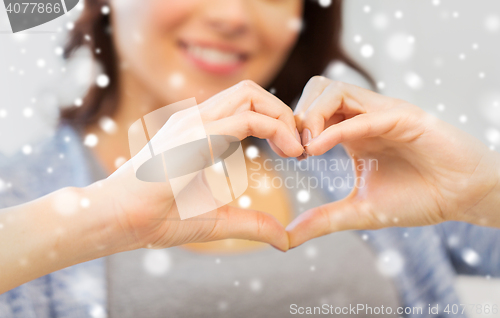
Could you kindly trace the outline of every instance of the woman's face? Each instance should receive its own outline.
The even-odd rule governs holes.
[[[121,67],[121,79],[126,85],[140,85],[156,100],[164,105],[195,96],[199,102],[244,79],[250,79],[263,86],[268,85],[282,66],[296,41],[300,31],[303,0],[112,0],[112,32]]]

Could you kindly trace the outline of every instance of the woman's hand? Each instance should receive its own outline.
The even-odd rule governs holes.
[[[289,248],[288,236],[283,226],[270,214],[226,206],[194,218],[180,220],[169,183],[144,182],[136,178],[131,159],[108,178],[84,188],[64,188],[32,202],[0,211],[0,294],[33,279],[72,265],[120,252],[144,247],[155,248],[164,248],[192,242],[201,242],[233,238],[247,239],[266,242],[283,251]],[[219,94],[199,105],[201,116],[208,135],[229,135],[242,139],[250,135],[271,140],[285,155],[297,157],[304,152],[302,147],[291,109],[276,98],[252,82],[245,81]],[[179,134],[179,125],[166,124],[158,133],[167,140]]]
[[[364,185],[354,189],[348,198],[312,209],[302,214],[287,227],[290,239],[290,247],[295,247],[312,238],[337,231],[353,229],[376,229],[393,226],[424,226],[451,220],[458,220],[482,225],[500,227],[500,155],[490,150],[478,140],[454,127],[426,113],[417,107],[401,100],[383,96],[355,86],[333,81],[323,77],[314,77],[307,84],[295,111],[298,130],[302,132],[302,141],[308,155],[321,155],[341,142],[356,164],[376,160],[377,167],[357,169],[357,176],[364,180]]]
[[[266,242],[283,251],[288,249],[288,238],[283,226],[272,216],[262,212],[240,209],[226,205],[214,211],[186,220],[180,220],[169,183],[149,183],[138,180],[135,176],[131,160],[100,185],[98,191],[102,197],[114,201],[112,209],[121,228],[124,242],[128,242],[128,248],[148,247],[163,248],[193,242],[201,242],[219,240],[227,238],[239,238]],[[198,106],[208,135],[228,135],[236,137],[241,140],[249,136],[268,139],[286,156],[297,157],[303,153],[293,114],[290,108],[273,95],[251,81],[244,81],[216,95]],[[157,134],[163,140],[174,138],[179,134],[180,127],[186,127],[190,120],[174,115],[171,119],[175,125],[169,125],[170,120]]]

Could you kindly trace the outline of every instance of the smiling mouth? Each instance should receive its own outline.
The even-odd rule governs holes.
[[[200,68],[208,72],[220,74],[227,74],[235,72],[240,69],[248,59],[248,55],[230,50],[223,49],[209,45],[203,45],[184,42],[180,41],[179,45],[186,57],[199,68]]]

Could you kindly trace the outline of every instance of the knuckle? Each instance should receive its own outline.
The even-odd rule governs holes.
[[[329,79],[323,76],[317,75],[312,77],[311,77],[309,81],[308,80],[308,85],[309,83],[314,84],[328,80]]]
[[[312,77],[311,77],[306,84],[304,88],[304,89],[314,87],[328,80],[330,80],[329,79],[323,76],[317,75]]]
[[[316,213],[320,216],[320,220],[324,220],[323,224],[322,235],[328,234],[334,231],[335,230],[333,226],[332,217],[329,209],[327,205],[324,205],[317,207]]]
[[[276,120],[277,124],[275,127],[274,135],[275,135],[282,131],[285,132],[288,130],[288,125],[281,121],[277,121]]]
[[[380,228],[380,224],[387,221],[387,218],[384,213],[380,213],[377,214],[373,208],[369,203],[365,202],[358,202],[353,202],[352,206],[353,214],[356,219],[355,223],[356,225],[355,227],[359,229],[373,229]]]
[[[217,210],[216,220],[213,225],[208,231],[207,235],[205,236],[210,240],[214,240],[221,239],[225,238],[225,226],[226,222],[222,222],[219,220],[224,220],[228,219],[228,210],[226,206],[225,206],[218,209]]]
[[[331,83],[329,85],[330,88],[336,91],[343,91],[345,88],[345,83],[344,83],[340,81],[334,80],[336,81],[331,81]]]
[[[259,86],[253,81],[248,79],[244,79],[246,80],[243,80],[238,84],[240,88],[245,89],[253,89]]]
[[[260,237],[265,234],[266,224],[267,226],[266,217],[261,213],[257,213],[256,218],[256,232],[258,237]]]
[[[242,127],[243,126],[247,136],[252,135],[253,133],[253,122],[254,116],[255,114],[251,111],[247,111],[240,113],[239,117],[240,117]]]

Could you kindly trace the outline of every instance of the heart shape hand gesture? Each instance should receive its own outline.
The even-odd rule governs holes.
[[[249,136],[267,139],[275,152],[284,157],[298,157],[304,154],[319,156],[341,142],[353,159],[377,160],[378,170],[357,172],[365,181],[365,186],[354,189],[347,198],[305,211],[285,228],[271,215],[261,212],[226,206],[192,219],[179,221],[171,189],[167,186],[142,182],[135,179],[132,168],[127,164],[105,181],[114,192],[119,188],[120,196],[108,195],[113,198],[112,210],[128,242],[133,242],[132,247],[167,247],[193,242],[201,242],[232,238],[240,238],[266,242],[283,251],[316,237],[338,231],[354,229],[376,229],[393,226],[418,226],[434,224],[449,220],[459,220],[484,225],[500,227],[499,201],[500,187],[500,155],[490,150],[475,138],[432,116],[415,106],[401,100],[391,98],[351,85],[332,81],[323,77],[314,77],[307,84],[294,112],[276,97],[252,82],[246,80],[218,94],[198,106],[208,135],[232,135],[241,140]]]

